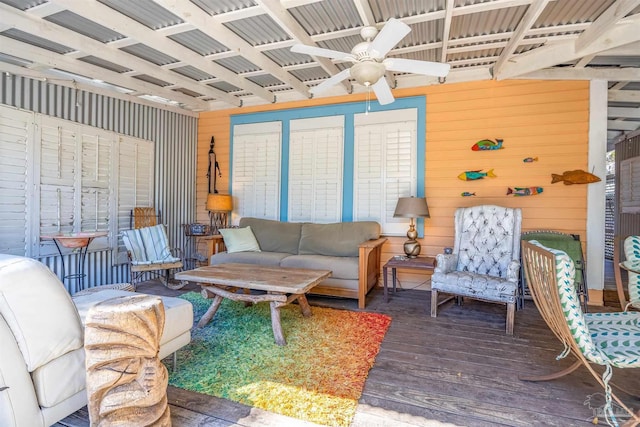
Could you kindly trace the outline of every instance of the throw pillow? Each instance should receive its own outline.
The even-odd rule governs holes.
[[[260,252],[261,250],[253,233],[249,226],[244,228],[220,229],[219,231],[222,235],[228,253],[251,251],[255,251]]]

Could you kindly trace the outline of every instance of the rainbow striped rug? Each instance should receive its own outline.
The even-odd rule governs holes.
[[[244,303],[224,300],[214,318],[206,327],[192,330],[192,342],[178,353],[178,371],[170,374],[169,384],[180,388],[228,399],[288,416],[330,426],[347,426],[351,423],[369,371],[373,364],[391,320],[389,315],[312,307],[313,315],[306,319],[296,304],[281,308],[281,322],[288,345],[281,347],[276,345],[272,333],[269,306],[266,302],[245,308]],[[206,300],[197,293],[191,292],[180,296],[193,304],[196,322],[210,305],[210,300]]]

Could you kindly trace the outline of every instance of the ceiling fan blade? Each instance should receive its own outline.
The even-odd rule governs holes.
[[[410,27],[401,21],[391,18],[387,22],[379,33],[368,47],[367,51],[374,56],[379,57],[383,57],[401,40],[411,31]]]
[[[387,82],[385,78],[381,77],[372,87],[380,105],[384,105],[392,103],[395,99]]]
[[[386,58],[383,62],[387,70],[425,75],[430,76],[445,77],[448,73],[450,69],[450,64],[434,62],[413,60],[398,58]]]
[[[315,94],[320,93],[331,87],[335,85],[346,78],[350,77],[350,69],[348,68],[325,80],[321,83],[314,87],[310,89],[310,92],[315,95]]]
[[[341,60],[354,60],[355,58],[352,54],[344,52],[327,49],[311,46],[300,44],[296,44],[291,47],[290,52],[307,54],[307,55],[323,57]]]

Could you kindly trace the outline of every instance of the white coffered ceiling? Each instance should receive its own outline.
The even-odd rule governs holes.
[[[397,88],[489,79],[596,79],[609,81],[608,142],[640,128],[640,0],[0,0],[0,71],[54,81],[61,84],[164,103],[194,112],[310,98],[309,88],[344,69],[348,64],[290,52],[291,45],[300,43],[348,52],[361,40],[359,33],[363,26],[382,24],[394,16],[409,25],[412,31],[390,52],[388,56],[449,63],[453,67],[445,82],[432,78],[407,74],[386,75],[391,85]],[[365,90],[348,79],[324,95],[337,95]]]

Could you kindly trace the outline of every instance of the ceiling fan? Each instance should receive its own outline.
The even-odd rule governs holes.
[[[309,91],[314,95],[325,90],[347,78],[352,78],[365,87],[372,88],[378,100],[381,105],[392,103],[394,99],[387,81],[383,77],[386,71],[404,72],[431,76],[444,77],[448,74],[451,65],[442,63],[396,58],[385,58],[386,54],[411,31],[410,27],[401,21],[391,17],[380,31],[375,27],[371,26],[363,27],[360,34],[365,41],[357,44],[349,53],[300,44],[291,47],[292,52],[353,62],[352,66],[327,79]]]

